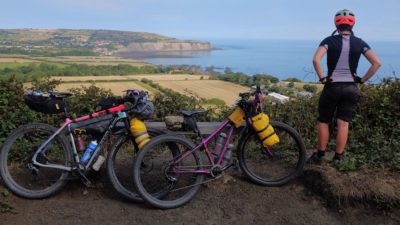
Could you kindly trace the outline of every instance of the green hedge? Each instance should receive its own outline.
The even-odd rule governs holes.
[[[400,169],[400,80],[394,80],[375,85],[364,85],[360,87],[362,97],[355,116],[350,126],[349,141],[346,150],[353,164],[348,167],[353,168],[358,168],[365,165],[372,167],[383,167],[395,169]],[[19,125],[34,121],[39,121],[57,125],[60,121],[60,117],[41,114],[30,110],[23,102],[22,96],[23,92],[23,85],[14,78],[0,81],[0,143],[14,129]],[[307,148],[314,149],[317,141],[317,114],[318,96],[308,99],[299,99],[290,101],[282,105],[278,104],[274,105],[267,100],[264,105],[271,119],[282,121],[289,124],[298,130],[306,142]],[[141,80],[159,91],[152,96],[157,110],[155,116],[155,120],[162,120],[165,115],[179,114],[179,110],[199,109],[208,104],[206,100],[182,95],[170,89],[164,88],[148,80]],[[94,111],[99,98],[111,95],[111,92],[93,86],[73,89],[74,95],[67,100],[74,115],[81,115]],[[210,112],[199,117],[199,121],[219,121],[226,117],[233,108],[215,105],[210,107]],[[48,80],[44,82],[35,82],[34,86],[43,90],[50,89],[58,83]],[[332,126],[331,139],[328,149],[333,150],[334,146],[334,130]]]
[[[353,164],[352,167],[358,168],[362,166],[367,165],[374,167],[384,167],[400,169],[400,80],[388,80],[383,83],[374,85],[360,85],[361,99],[356,110],[356,114],[353,120],[350,124],[349,140],[346,149],[348,156]],[[273,105],[266,102],[266,110],[273,119],[283,121],[291,125],[297,129],[305,139],[308,148],[315,149],[317,138],[317,113],[318,101],[319,95],[309,99],[303,99],[293,100],[283,105]],[[330,125],[331,139],[327,150],[334,150],[335,129],[333,124]]]

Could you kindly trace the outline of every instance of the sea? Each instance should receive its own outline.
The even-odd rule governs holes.
[[[213,40],[209,40],[215,49],[210,51],[180,52],[165,54],[150,54],[139,56],[142,60],[157,65],[198,65],[204,68],[213,66],[222,72],[228,67],[235,72],[243,72],[249,75],[262,74],[268,74],[277,77],[281,80],[292,77],[308,82],[314,82],[318,81],[312,65],[312,58],[321,40],[255,40],[233,39],[217,39]],[[377,83],[388,77],[395,77],[400,78],[400,41],[367,41],[382,62],[382,66],[378,72],[371,80],[371,82]],[[362,76],[368,69],[370,65],[365,57],[361,57],[357,73]],[[326,57],[321,62],[325,71],[327,70],[326,65]],[[130,56],[136,58],[138,56]]]

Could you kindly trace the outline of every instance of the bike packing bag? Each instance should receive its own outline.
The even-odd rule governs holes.
[[[269,124],[269,118],[266,114],[262,113],[259,113],[259,114],[251,118],[252,122],[253,122],[252,125],[256,132],[257,132],[258,136],[262,142],[264,147],[268,147],[280,142],[279,138],[275,132],[273,127]]]
[[[97,135],[103,134],[108,128],[113,119],[113,115],[111,114],[107,114],[107,115],[86,120],[75,123],[71,123],[71,130],[78,129],[84,129],[86,132],[86,134]]]
[[[236,128],[239,128],[244,122],[245,114],[243,110],[239,107],[236,107],[236,108],[232,114],[228,117],[230,121],[234,124]]]
[[[31,109],[35,111],[47,114],[58,114],[64,112],[65,105],[62,99],[52,97],[48,96],[41,96],[33,94],[24,94],[24,100],[27,106]]]
[[[147,131],[147,129],[145,123],[141,120],[137,118],[134,118],[130,120],[130,129],[132,134],[139,149],[141,149],[144,145],[150,141],[150,137]]]

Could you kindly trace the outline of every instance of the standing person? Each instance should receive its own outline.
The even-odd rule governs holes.
[[[333,158],[334,163],[340,162],[348,137],[348,128],[360,96],[356,83],[362,84],[368,80],[374,75],[381,65],[379,60],[368,44],[361,39],[355,36],[352,30],[355,23],[355,18],[354,13],[349,10],[344,9],[336,13],[334,20],[337,30],[330,36],[324,39],[320,44],[313,58],[313,65],[321,83],[325,85],[319,100],[318,113],[319,111],[318,124],[318,136],[317,151],[307,160],[311,163],[320,163],[325,155],[327,144],[329,140],[329,124],[336,113],[337,132],[335,154]],[[357,76],[357,66],[362,53],[372,65],[362,77]],[[327,62],[328,72],[325,77],[320,63],[321,59],[327,52]],[[339,35],[333,35],[337,31]]]

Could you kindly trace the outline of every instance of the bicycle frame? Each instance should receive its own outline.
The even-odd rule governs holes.
[[[61,134],[67,127],[72,147],[73,155],[76,165],[81,165],[84,170],[88,169],[99,152],[103,144],[107,140],[111,133],[113,129],[119,120],[128,118],[125,112],[122,112],[126,108],[123,104],[118,106],[105,110],[100,111],[71,120],[68,116],[63,125],[42,144],[39,147],[35,152],[32,158],[33,165],[36,165],[41,167],[58,169],[66,171],[71,171],[77,168],[74,166],[67,166],[56,164],[51,163],[43,164],[36,160],[39,154],[43,154],[46,152],[47,148],[57,136]],[[80,159],[75,145],[74,137],[71,130],[71,124],[74,123],[84,121],[86,120],[103,116],[109,113],[115,113],[118,112],[118,116],[115,116],[113,120],[101,139],[100,143],[97,146],[92,156],[86,165],[79,164]],[[125,119],[125,124],[127,121]]]
[[[201,141],[196,147],[189,151],[177,157],[173,162],[174,164],[178,164],[179,163],[183,160],[189,155],[198,150],[203,149],[210,163],[211,168],[217,165],[221,165],[222,161],[232,137],[235,127],[233,126],[230,127],[228,133],[227,138],[222,150],[217,159],[217,162],[213,162],[215,161],[213,156],[208,148],[208,144],[211,140],[213,138],[227,126],[231,124],[230,123],[229,119],[225,119],[218,127],[215,131],[206,138],[201,140]],[[192,173],[205,174],[210,175],[212,171],[205,169],[193,169],[177,168],[173,168],[173,171],[177,173]]]

